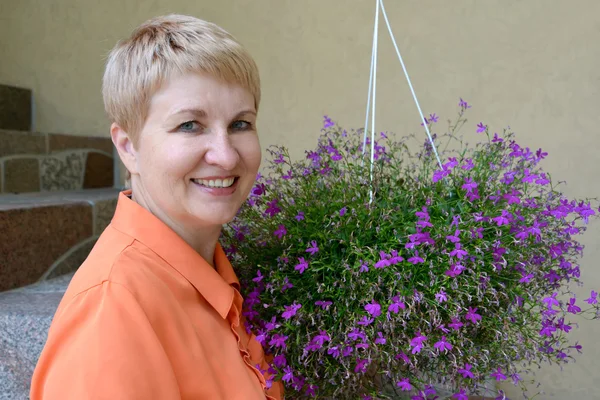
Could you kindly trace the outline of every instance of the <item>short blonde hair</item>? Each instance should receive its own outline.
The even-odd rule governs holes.
[[[146,119],[151,97],[160,87],[163,82],[178,74],[193,72],[203,72],[232,83],[238,84],[250,91],[255,100],[255,106],[258,111],[261,96],[259,72],[255,61],[240,43],[230,34],[215,24],[191,16],[179,15],[167,15],[150,19],[135,29],[129,38],[118,42],[109,54],[103,78],[102,91],[106,113],[111,121],[117,124],[128,133],[134,142]]]

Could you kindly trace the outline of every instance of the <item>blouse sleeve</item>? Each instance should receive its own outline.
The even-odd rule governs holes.
[[[142,399],[181,400],[178,385],[169,361],[144,311],[129,290],[121,284],[106,281],[77,295],[57,312],[31,382],[30,400],[80,400],[121,399],[125,400]]]

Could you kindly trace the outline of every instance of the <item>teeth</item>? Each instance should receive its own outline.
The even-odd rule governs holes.
[[[234,178],[226,178],[228,179],[204,180],[194,180],[194,183],[195,182],[202,185],[206,187],[217,188],[226,188],[231,186],[234,182]]]

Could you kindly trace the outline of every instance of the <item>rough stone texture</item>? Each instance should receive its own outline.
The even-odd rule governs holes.
[[[9,193],[17,193],[36,192],[40,190],[40,173],[39,160],[36,158],[16,158],[14,159],[9,159],[4,161],[4,192]]]
[[[80,151],[75,151],[50,155],[41,160],[41,191],[78,190],[82,188],[82,176],[84,171],[85,153]]]
[[[12,130],[4,130],[0,129],[0,157],[9,155],[26,154],[46,154],[46,135],[44,134],[32,132],[21,132]]]
[[[26,131],[31,130],[32,114],[32,94],[31,90],[4,85],[0,85],[0,129],[8,129]]]
[[[113,144],[111,138],[99,137],[95,137],[75,136],[59,134],[49,134],[49,152],[77,149],[95,149],[111,154],[113,153]]]
[[[31,378],[36,364],[47,338],[47,332],[57,307],[72,277],[72,273],[61,277],[11,291],[0,293],[0,400],[24,400],[28,399]]]
[[[66,203],[59,205],[24,207],[11,207],[6,205],[0,208],[0,231],[2,235],[0,242],[0,291],[11,289],[27,285],[37,281],[58,258],[73,246],[92,235],[93,226],[92,215],[92,206],[88,203]]]
[[[86,259],[98,239],[95,237],[87,240],[79,244],[74,248],[70,249],[66,255],[66,257],[57,264],[48,275],[46,279],[51,279],[57,277],[76,271]]]
[[[114,199],[100,200],[96,201],[94,205],[94,235],[100,235],[111,221],[115,211],[117,203],[117,198],[115,197]]]
[[[87,156],[84,175],[83,185],[83,189],[94,188],[112,187],[114,183],[114,162],[113,158],[101,153],[89,152]]]

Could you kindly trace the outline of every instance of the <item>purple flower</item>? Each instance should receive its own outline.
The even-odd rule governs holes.
[[[459,259],[461,259],[468,254],[466,251],[461,248],[461,244],[460,243],[456,243],[455,245],[455,249],[449,254],[451,257],[456,257]]]
[[[366,372],[367,367],[368,363],[369,363],[367,359],[357,359],[357,362],[355,367],[354,370],[355,373],[362,373]]]
[[[470,306],[465,316],[465,319],[470,321],[474,324],[475,324],[482,319],[481,315],[480,315],[476,313],[477,309],[478,308],[472,308]]]
[[[458,400],[468,400],[469,398],[466,394],[464,389],[460,389],[460,391],[459,392],[454,394],[453,397],[457,399]]]
[[[552,296],[544,298],[542,301],[545,303],[548,309],[552,309],[552,308],[554,305],[559,306],[559,303],[557,299],[556,300],[557,293],[553,293]]]
[[[377,318],[380,314],[381,316],[381,307],[378,303],[373,300],[372,303],[367,304],[364,308],[369,314],[375,318]]]
[[[452,265],[450,269],[446,271],[445,270],[445,275],[446,275],[450,277],[455,277],[461,274],[466,268],[462,265],[457,263],[457,264]]]
[[[460,241],[460,235],[461,231],[457,229],[453,235],[450,235],[446,236],[446,239],[453,243],[461,242]]]
[[[570,298],[569,303],[567,307],[567,311],[571,313],[576,314],[579,312],[581,312],[581,308],[579,306],[575,305],[576,299],[577,298]]]
[[[474,168],[475,167],[472,159],[471,158],[467,158],[465,161],[465,163],[462,167],[461,165],[461,169],[466,170],[470,170]]]
[[[364,317],[359,321],[356,323],[362,326],[367,326],[373,323],[374,322],[374,318],[370,318],[366,316],[362,316]]]
[[[252,195],[256,196],[260,196],[266,193],[266,187],[264,183],[258,183],[252,190]]]
[[[309,384],[307,390],[306,388],[305,394],[306,396],[315,397],[316,395],[315,389],[319,389],[317,385]]]
[[[440,303],[447,301],[447,294],[442,288],[435,296],[436,300]]]
[[[472,366],[470,364],[466,363],[463,369],[458,369],[458,371],[456,371],[464,377],[462,378],[469,378],[473,379],[474,377],[473,373],[471,371]]]
[[[293,372],[290,366],[286,366],[283,371],[284,373],[284,375],[282,377],[282,381],[287,382],[291,382],[294,378]]]
[[[465,182],[462,186],[461,188],[467,190],[467,192],[471,192],[477,188],[478,186],[476,182],[474,181],[469,177],[468,176],[465,180]]]
[[[281,210],[277,205],[278,201],[278,199],[274,199],[266,204],[268,206],[265,212],[265,213],[271,217],[272,217],[282,211]]]
[[[284,283],[281,288],[281,291],[284,292],[284,291],[293,287],[293,284],[289,283],[289,281],[288,277],[284,277]]]
[[[540,176],[540,178],[536,180],[536,183],[543,186],[549,184],[550,182],[551,181],[547,179],[547,175],[544,173],[543,172]]]
[[[490,374],[491,377],[496,378],[497,381],[502,381],[507,379],[507,377],[503,374],[502,373],[500,368],[498,368],[497,371]]]
[[[316,301],[314,304],[321,307],[322,309],[327,310],[333,303],[330,301]]]
[[[327,116],[325,115],[324,117],[323,128],[326,129],[331,127],[335,125],[333,121]]]
[[[397,382],[397,387],[398,387],[403,391],[408,391],[412,390],[412,386],[408,378],[404,378]]]
[[[477,128],[478,128],[476,132],[479,133],[485,132],[487,128],[486,124],[485,126],[481,121],[477,126]]]
[[[450,174],[450,172],[451,171],[443,169],[445,170],[437,170],[433,175],[432,180],[434,183],[439,181]]]
[[[319,249],[317,245],[317,242],[313,240],[312,242],[311,240],[311,247],[310,247],[305,251],[310,254],[313,255],[319,251]]]
[[[442,336],[441,340],[437,342],[434,344],[434,348],[438,349],[440,352],[444,351],[451,350],[453,347],[450,343],[446,341],[446,337],[444,336]]]
[[[286,349],[286,341],[288,338],[288,336],[284,336],[279,334],[274,334],[269,344],[271,346],[273,346],[277,348],[279,347],[283,349]]]
[[[412,348],[412,354],[416,354],[420,352],[421,351],[423,347],[423,343],[427,340],[427,337],[418,333],[417,336],[410,341],[410,345]]]
[[[308,262],[302,257],[301,257],[298,259],[299,263],[295,265],[294,269],[300,273],[301,274],[309,267]]]
[[[377,332],[378,337],[374,340],[374,343],[377,344],[386,344],[386,338],[384,337],[382,332]]]
[[[598,303],[597,296],[598,298],[598,293],[592,290],[589,298],[585,300],[587,303],[591,305],[596,304]]]
[[[589,203],[584,205],[582,202],[576,209],[576,210],[587,225],[589,222],[589,217],[595,215],[595,211],[591,208]]]
[[[533,274],[526,274],[528,275],[522,274],[522,278],[519,281],[519,283],[529,283],[530,281],[534,276]]]
[[[340,217],[345,215],[347,211],[347,207],[343,207],[343,208],[339,210],[339,213]]]
[[[367,272],[369,271],[368,264],[362,260],[360,260],[361,265],[360,266],[359,272],[364,273],[362,272]]]
[[[463,109],[467,109],[472,107],[465,101],[461,98],[460,97],[459,106]]]
[[[284,225],[282,224],[280,224],[278,228],[274,233],[274,235],[280,239],[282,239],[284,235],[288,234],[287,233],[287,231]]]
[[[293,304],[289,306],[284,306],[285,310],[282,314],[282,317],[287,320],[288,320],[294,316],[295,316],[297,312],[302,306],[301,304],[297,304],[295,300]]]
[[[509,212],[503,209],[501,215],[494,218],[493,219],[497,224],[497,226],[508,225],[509,223],[508,217],[510,217],[511,216]]]
[[[300,211],[299,211],[297,215],[295,217],[296,220],[299,221],[303,220],[305,219],[304,214],[304,212]]]
[[[415,251],[415,256],[412,257],[407,260],[409,262],[416,265],[416,264],[420,263],[424,263],[424,259],[420,257],[419,258],[418,251]]]
[[[395,296],[392,298],[392,302],[389,306],[387,311],[395,313],[397,314],[400,310],[401,309],[405,309],[406,307],[407,306],[403,303],[405,302],[400,301],[399,296]]]
[[[355,328],[349,333],[348,334],[348,338],[355,341],[359,339],[363,340],[361,341],[366,341],[366,335],[360,329],[356,328]]]
[[[338,358],[340,354],[339,347],[337,346],[333,346],[328,349],[327,354],[333,356],[334,358]]]
[[[259,269],[257,272],[257,277],[253,278],[252,280],[257,283],[259,283],[264,277]]]
[[[278,355],[273,358],[273,363],[277,368],[281,368],[287,365],[287,361],[284,355]]]
[[[386,253],[382,251],[380,251],[380,259],[376,264],[375,262],[374,268],[379,269],[384,268],[391,265],[391,261],[390,260],[391,256]]]

